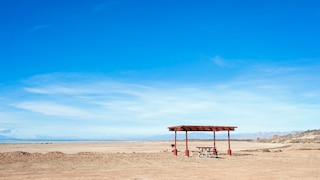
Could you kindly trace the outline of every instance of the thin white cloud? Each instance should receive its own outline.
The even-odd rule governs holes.
[[[6,128],[0,128],[0,133],[5,134],[13,132],[12,131],[12,129]]]
[[[31,30],[31,32],[37,31],[42,29],[47,28],[51,25],[48,24],[46,24],[42,25],[34,26]]]
[[[104,11],[106,9],[111,7],[120,3],[120,2],[119,0],[117,1],[111,1],[98,4],[97,4],[91,9],[95,12],[97,12]]]
[[[212,57],[211,60],[213,62],[218,66],[223,67],[227,66],[226,65],[224,61],[221,57],[216,55],[217,56]]]
[[[92,132],[91,136],[95,136],[96,132],[103,133],[103,129],[119,129],[127,127],[129,129],[152,129],[156,132],[167,132],[166,127],[170,125],[186,124],[235,125],[240,127],[236,130],[241,132],[266,131],[296,130],[319,126],[317,121],[320,117],[318,110],[320,109],[319,98],[319,85],[314,85],[314,76],[297,74],[294,67],[291,68],[290,73],[281,73],[277,77],[256,73],[262,71],[254,65],[245,74],[241,74],[229,81],[216,83],[178,84],[171,82],[162,83],[154,82],[134,83],[118,82],[99,75],[75,74],[56,74],[39,75],[23,82],[23,89],[17,100],[15,96],[6,96],[16,108],[27,110],[16,114],[24,113],[17,122],[25,125],[35,119],[49,125],[55,122],[62,125],[64,129],[72,128],[74,124],[81,125]],[[301,85],[294,83],[287,83],[293,73],[297,76],[305,76],[307,84],[312,85],[297,92],[297,88]],[[81,130],[72,129],[73,133],[81,134]],[[65,119],[71,122],[77,122],[72,125],[68,125]],[[128,130],[127,134],[135,133]],[[55,118],[52,122],[47,119]]]
[[[78,117],[88,116],[88,113],[85,111],[77,108],[64,105],[62,105],[50,102],[40,102],[32,101],[28,101],[26,102],[22,102],[14,104],[13,106],[30,111],[38,113],[45,115],[54,116],[67,117],[71,116]]]
[[[93,93],[96,91],[74,88],[70,87],[66,87],[58,85],[54,85],[54,86],[43,87],[39,88],[33,88],[25,87],[24,90],[31,93],[40,94],[67,94],[71,95],[84,94]]]
[[[270,74],[277,74],[284,73],[288,73],[300,70],[302,68],[293,67],[295,68],[291,67],[287,67],[289,68],[266,68],[260,69],[262,72]]]
[[[46,90],[44,89],[33,88],[29,88],[25,87],[24,90],[31,93],[42,94],[48,94],[51,93]]]

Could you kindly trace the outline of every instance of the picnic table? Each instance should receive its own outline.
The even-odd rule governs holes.
[[[198,147],[195,147],[199,149],[198,153],[198,157],[212,157],[212,155],[216,155],[217,158],[218,156],[218,154],[216,150],[216,147],[210,146],[196,146]]]

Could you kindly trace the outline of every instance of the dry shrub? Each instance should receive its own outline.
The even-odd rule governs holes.
[[[95,153],[90,152],[79,152],[75,154],[78,155],[91,155]]]
[[[16,151],[12,152],[8,152],[0,153],[0,156],[8,156],[12,157],[25,156],[30,156],[30,153],[22,151]]]
[[[46,153],[46,155],[60,155],[58,156],[64,155],[64,153],[59,151],[54,151]]]
[[[270,150],[268,149],[263,149],[262,152],[270,152]]]

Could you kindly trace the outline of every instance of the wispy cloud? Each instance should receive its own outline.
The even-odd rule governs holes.
[[[19,96],[10,95],[6,96],[6,101],[1,104],[8,103],[13,106],[8,112],[11,116],[17,118],[16,122],[22,127],[34,123],[52,124],[51,129],[46,131],[47,135],[56,134],[54,128],[61,128],[66,129],[66,135],[71,132],[80,135],[86,130],[93,137],[101,135],[106,131],[115,136],[124,131],[117,131],[123,128],[128,130],[126,134],[135,134],[137,129],[142,133],[151,133],[146,129],[152,129],[152,133],[167,133],[166,126],[184,124],[237,125],[240,132],[259,131],[282,131],[305,129],[320,126],[317,121],[320,117],[318,110],[320,109],[320,86],[319,81],[314,81],[319,73],[314,65],[308,66],[285,66],[275,67],[271,65],[259,66],[255,63],[242,69],[242,73],[229,80],[212,83],[184,83],[148,81],[137,83],[130,81],[117,81],[103,75],[58,73],[33,76],[27,80],[20,86]],[[297,82],[296,79],[305,79]]]
[[[37,31],[42,29],[47,28],[51,25],[47,24],[43,24],[45,25],[38,25],[31,28],[33,29],[29,30],[32,32]]]
[[[221,57],[216,55],[217,56],[212,57],[211,60],[213,62],[218,66],[223,67],[226,65],[224,61]]]
[[[12,131],[12,129],[4,128],[0,128],[0,133],[5,134],[11,133]]]
[[[78,89],[74,87],[67,87],[59,85],[53,85],[51,86],[39,88],[33,88],[25,87],[24,90],[31,93],[40,94],[68,94],[72,95],[81,94],[88,94],[96,92],[92,90],[80,89]]]
[[[44,102],[30,101],[28,102],[20,102],[16,104],[12,105],[18,108],[24,109],[30,111],[38,113],[45,115],[54,116],[66,117],[70,116],[81,117],[89,115],[83,110],[81,110],[77,108],[64,105],[57,104],[52,102]]]
[[[275,74],[284,73],[288,73],[300,70],[300,68],[294,67],[295,68],[291,67],[287,67],[289,68],[265,68],[259,69],[263,72],[269,74]]]
[[[100,12],[105,10],[106,9],[121,3],[119,0],[117,1],[113,0],[115,1],[110,1],[102,3],[97,4],[91,9],[95,12]]]

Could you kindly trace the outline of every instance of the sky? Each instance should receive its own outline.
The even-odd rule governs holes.
[[[206,125],[237,126],[236,133],[308,130],[320,128],[320,3],[316,0],[262,0],[258,1],[246,0],[155,0],[151,1],[140,0],[0,0],[0,135],[21,138],[126,138],[169,134],[167,127],[175,125]]]

